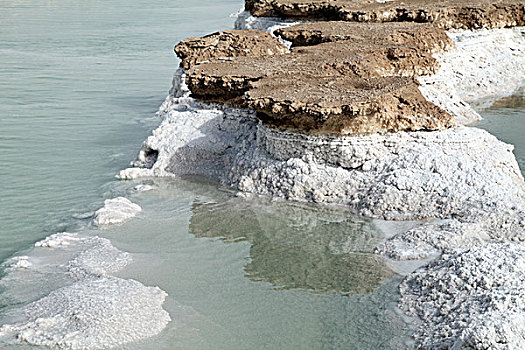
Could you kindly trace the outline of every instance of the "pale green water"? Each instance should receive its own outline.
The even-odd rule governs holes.
[[[200,179],[154,180],[158,190],[142,193],[133,192],[134,182],[117,182],[113,176],[135,157],[142,141],[158,123],[154,113],[166,95],[176,64],[171,48],[179,39],[233,26],[229,14],[240,8],[242,2],[225,0],[203,1],[129,1],[117,0],[7,1],[0,2],[0,219],[0,260],[30,247],[33,242],[58,231],[76,230],[109,238],[117,248],[133,254],[133,263],[119,273],[120,277],[136,279],[147,285],[157,285],[170,294],[165,305],[173,320],[159,336],[124,348],[129,349],[403,349],[410,330],[395,309],[399,278],[386,262],[371,253],[372,247],[383,238],[373,224],[344,210],[237,198],[231,191]],[[104,199],[123,194],[144,207],[140,216],[121,226],[98,232],[86,226],[90,219],[82,217],[100,207]],[[516,119],[508,116],[505,123],[496,122],[496,115],[508,114],[508,109],[493,110],[483,125],[518,146],[517,153],[524,160],[525,145],[519,135],[523,103],[516,110]],[[19,300],[30,301],[54,286],[20,292]],[[14,304],[11,299],[0,300],[4,311]],[[24,345],[13,345],[10,349],[32,348]]]
[[[521,85],[523,86],[513,95],[500,99],[493,104],[490,109],[481,112],[484,119],[477,123],[477,126],[486,130],[500,139],[515,146],[514,152],[521,170],[525,176],[525,139],[524,135],[525,131],[525,85]]]
[[[240,0],[176,1],[71,0],[53,1],[22,0],[0,2],[0,209],[0,260],[29,248],[35,241],[58,231],[80,231],[110,238],[114,245],[133,254],[133,262],[118,276],[136,279],[147,285],[157,285],[169,294],[165,306],[174,321],[158,337],[123,348],[131,349],[403,349],[409,329],[395,310],[399,278],[384,260],[371,254],[372,247],[383,238],[373,224],[346,211],[312,206],[239,199],[228,190],[198,179],[156,181],[159,190],[141,194],[131,190],[136,183],[115,181],[114,175],[134,159],[142,141],[159,122],[154,113],[167,94],[177,63],[172,54],[172,45],[184,38],[232,27],[231,13],[241,7]],[[118,195],[125,195],[143,207],[142,215],[122,226],[99,232],[89,228],[87,215],[101,206],[104,199]],[[43,296],[58,285],[59,278],[41,286],[25,285],[22,290],[6,290],[0,298],[0,323],[11,319],[2,312]],[[28,348],[24,344],[8,346],[15,349]]]
[[[34,0],[2,0],[0,4],[0,164],[0,259],[57,230],[59,225],[71,225],[71,215],[99,207],[102,201],[103,186],[134,157],[142,141],[157,122],[152,117],[167,93],[177,63],[172,52],[173,44],[190,35],[199,35],[233,25],[229,14],[240,7],[239,0],[188,1],[164,1],[66,0],[56,1]]]

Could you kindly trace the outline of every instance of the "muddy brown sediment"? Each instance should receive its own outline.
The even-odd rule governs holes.
[[[373,1],[335,0],[245,0],[245,7],[253,16],[266,16],[290,18],[336,20],[360,22],[411,22],[432,23],[441,28],[448,29],[466,29],[499,28],[525,25],[525,3],[521,0],[399,0],[380,3]]]

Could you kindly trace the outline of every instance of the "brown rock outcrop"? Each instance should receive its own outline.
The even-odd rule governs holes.
[[[446,29],[457,28],[465,29],[498,28],[525,25],[525,3],[521,0],[398,0],[381,3],[373,1],[342,0],[246,0],[245,7],[253,16],[270,16],[307,19],[318,19],[363,22],[412,22],[433,23],[438,27]]]
[[[191,39],[180,43],[176,48],[176,52],[185,52],[181,55],[183,67],[190,67],[187,72],[187,84],[195,97],[252,108],[259,112],[259,116],[265,123],[275,127],[292,128],[312,133],[316,132],[346,134],[409,130],[436,130],[453,126],[453,117],[423,98],[413,77],[419,75],[433,73],[437,65],[431,54],[453,44],[443,31],[425,24],[409,24],[405,26],[398,23],[376,24],[346,23],[324,23],[300,24],[278,32],[298,45],[307,44],[312,46],[294,47],[289,54],[275,49],[276,40],[248,31],[244,39],[243,32],[235,31],[234,38],[243,44],[232,43],[232,47],[243,47],[243,50],[221,50],[209,49],[203,58],[200,45],[193,45],[200,39]],[[213,42],[232,41],[231,31],[211,35]],[[251,40],[258,35],[262,40]],[[263,49],[270,44],[271,51]],[[221,40],[222,35],[228,39]]]
[[[424,99],[419,90],[415,77],[434,73],[439,66],[432,55],[454,45],[443,29],[452,28],[490,28],[525,25],[525,3],[521,0],[397,0],[384,3],[353,0],[246,0],[246,9],[256,16],[274,16],[312,19],[337,20],[301,24],[277,30],[276,34],[292,43],[291,51],[266,32],[252,30],[242,31],[224,31],[203,37],[185,40],[176,46],[175,51],[182,60],[181,66],[187,70],[186,82],[195,97],[255,109],[263,122],[274,127],[292,128],[311,133],[331,133],[344,134],[445,129],[454,125],[454,117]]]
[[[429,24],[409,23],[411,22],[371,23],[366,24],[341,21],[328,21],[324,22],[308,22],[276,30],[275,34],[285,40],[292,42],[293,46],[307,46],[316,45],[326,42],[342,42],[344,41],[355,44],[361,44],[381,46],[392,46],[392,44],[407,45],[432,52],[436,52],[448,49],[448,48],[454,45],[452,41],[443,30],[438,29]]]
[[[174,50],[177,56],[181,58],[183,68],[188,69],[193,65],[205,62],[211,59],[228,59],[232,57],[243,56],[253,57],[277,55],[287,53],[288,49],[267,32],[252,30],[229,30],[212,34],[199,38],[194,38],[186,39],[176,46]]]

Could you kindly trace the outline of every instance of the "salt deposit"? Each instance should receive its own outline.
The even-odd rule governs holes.
[[[13,291],[19,296],[17,290],[28,289],[27,284],[39,286],[26,296],[28,300],[36,300],[21,308],[18,319],[11,324],[5,324],[0,329],[0,337],[7,342],[26,342],[33,345],[62,349],[103,349],[140,340],[157,334],[162,331],[170,320],[168,313],[161,307],[167,294],[156,287],[147,287],[136,281],[111,276],[131,262],[131,255],[114,247],[108,239],[74,233],[61,232],[50,236],[35,244],[35,248],[25,256],[14,257],[8,260],[6,274],[0,281],[4,289]],[[27,300],[18,300],[22,304]]]
[[[267,128],[260,123],[252,111],[196,101],[191,98],[184,82],[184,73],[179,70],[174,77],[174,89],[159,111],[163,122],[144,143],[134,167],[119,172],[120,179],[191,174],[207,176],[243,191],[296,200],[348,205],[366,216],[400,220],[427,218],[439,219],[400,233],[378,247],[376,252],[400,259],[420,259],[447,253],[435,262],[408,277],[402,288],[401,307],[425,322],[416,334],[417,343],[424,348],[447,347],[485,349],[517,349],[523,342],[523,307],[516,297],[523,288],[522,261],[513,267],[514,262],[523,260],[523,249],[518,243],[525,240],[525,200],[524,182],[510,145],[505,144],[483,130],[460,126],[444,131],[355,136],[310,136],[298,133]],[[441,68],[435,76],[420,78],[424,96],[456,116],[460,125],[479,119],[479,115],[465,102],[484,93],[493,96],[510,93],[522,82],[525,71],[523,28],[475,32],[465,31],[450,33],[458,47],[439,57]],[[460,291],[465,306],[454,310],[455,291]],[[258,29],[266,29],[280,23],[253,20]],[[457,288],[446,283],[456,270],[465,275],[454,280]],[[245,19],[239,20],[242,28],[255,28]],[[501,283],[478,284],[483,278]],[[477,270],[480,261],[485,270]],[[517,243],[488,243],[502,241]]]
[[[525,73],[525,28],[521,27],[516,28],[468,31],[453,31],[448,33],[455,43],[456,47],[435,56],[441,67],[435,75],[418,77],[421,84],[420,90],[426,98],[455,116],[458,123],[465,124],[481,119],[479,115],[466,101],[490,97],[496,98],[512,93],[522,84]]]
[[[105,200],[104,207],[96,211],[93,222],[96,226],[100,226],[114,224],[118,224],[122,223],[135,216],[142,210],[140,206],[123,197],[116,197],[118,198],[109,199]]]
[[[151,185],[145,184],[139,184],[134,187],[134,191],[135,190],[139,192],[145,192],[150,191],[155,189],[155,187]]]
[[[253,112],[219,105],[201,103],[188,97],[175,98],[169,98],[163,107],[164,118],[161,124],[145,142],[136,165],[145,165],[151,168],[130,168],[120,172],[119,177],[125,179],[147,176],[164,176],[194,174],[215,178],[240,190],[295,200],[311,201],[349,205],[367,216],[398,220],[431,217],[445,218],[454,215],[466,215],[466,210],[475,211],[490,207],[497,203],[502,206],[521,206],[523,202],[523,180],[512,152],[512,146],[504,144],[483,130],[463,127],[436,132],[420,132],[362,136],[310,136],[299,133],[281,131],[264,127],[257,121]],[[465,209],[464,198],[470,198],[472,206]],[[155,154],[156,162],[151,162],[145,155]],[[180,112],[181,103],[187,108]]]
[[[65,232],[60,232],[49,236],[42,240],[35,243],[35,247],[39,247],[54,248],[62,246],[68,246],[71,244],[80,240],[78,234]]]
[[[423,322],[416,332],[417,347],[423,349],[521,349],[525,343],[525,247],[514,244],[489,244],[451,255],[444,255],[427,266],[411,274],[402,282],[400,289],[402,296],[401,306],[408,314],[420,317]]]
[[[2,267],[3,267],[10,270],[13,269],[25,269],[30,268],[33,264],[29,261],[29,257],[27,256],[15,256],[5,261],[2,265]]]
[[[169,314],[161,308],[167,294],[158,288],[147,287],[136,281],[105,277],[98,279],[86,279],[54,291],[47,296],[30,304],[24,308],[25,322],[13,325],[6,325],[0,328],[0,335],[11,335],[16,336],[17,340],[40,346],[47,346],[60,349],[104,349],[150,337],[160,332],[170,320]]]

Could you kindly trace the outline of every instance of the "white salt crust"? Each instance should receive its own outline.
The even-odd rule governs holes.
[[[0,329],[0,337],[9,343],[25,342],[34,345],[60,349],[105,349],[147,338],[160,333],[170,321],[170,315],[161,307],[168,294],[156,287],[147,287],[136,281],[118,278],[110,275],[126,266],[131,260],[130,254],[121,251],[112,246],[109,240],[96,236],[86,236],[74,233],[61,232],[50,236],[35,244],[35,249],[30,256],[23,256],[11,258],[4,264],[6,273],[1,282],[3,288],[18,290],[28,283],[38,285],[48,289],[58,283],[63,286],[30,303],[17,313],[23,314],[22,320],[12,324],[5,324]],[[43,263],[43,252],[37,249],[54,251],[52,263]]]
[[[7,270],[20,269],[26,269],[30,268],[33,264],[29,261],[29,257],[27,256],[16,256],[6,260],[3,264],[2,262],[2,267]]]
[[[525,247],[514,244],[493,243],[469,249],[453,255],[444,255],[423,268],[409,275],[400,286],[402,297],[400,305],[409,315],[418,316],[422,321],[416,332],[417,348],[424,349],[523,349],[525,342]]]
[[[265,127],[258,122],[253,112],[221,105],[202,103],[191,99],[183,86],[175,91],[183,97],[169,97],[160,109],[164,118],[161,124],[145,142],[135,165],[147,167],[124,169],[117,177],[125,179],[147,176],[165,176],[193,174],[215,178],[242,191],[299,200],[348,205],[367,216],[398,220],[420,219],[429,217],[446,218],[453,216],[463,217],[495,208],[499,211],[520,209],[523,205],[523,180],[510,145],[504,144],[485,131],[475,128],[461,127],[435,132],[420,132],[359,136],[311,136],[294,132],[281,131]],[[175,86],[181,81],[182,71],[175,76]],[[471,205],[464,206],[466,197]]]
[[[62,349],[105,349],[143,339],[157,334],[169,323],[169,316],[161,307],[167,294],[158,288],[147,287],[136,281],[107,277],[83,280],[51,292],[48,296],[28,305],[24,310],[27,321],[20,324],[3,326],[0,330],[0,334],[15,334],[18,341],[36,345]]]
[[[419,77],[420,90],[425,98],[452,114],[456,117],[456,122],[460,124],[468,124],[481,119],[480,115],[466,102],[483,99],[485,107],[489,107],[495,99],[511,93],[521,86],[525,76],[525,28],[521,27],[516,28],[468,31],[452,31],[447,33],[455,43],[455,47],[435,56],[441,67],[435,75]],[[484,105],[477,105],[478,109]]]
[[[103,207],[95,212],[93,223],[97,226],[102,226],[116,224],[120,224],[136,216],[142,210],[140,206],[132,202],[124,197],[117,197],[112,199],[108,199],[104,201],[104,207]]]

